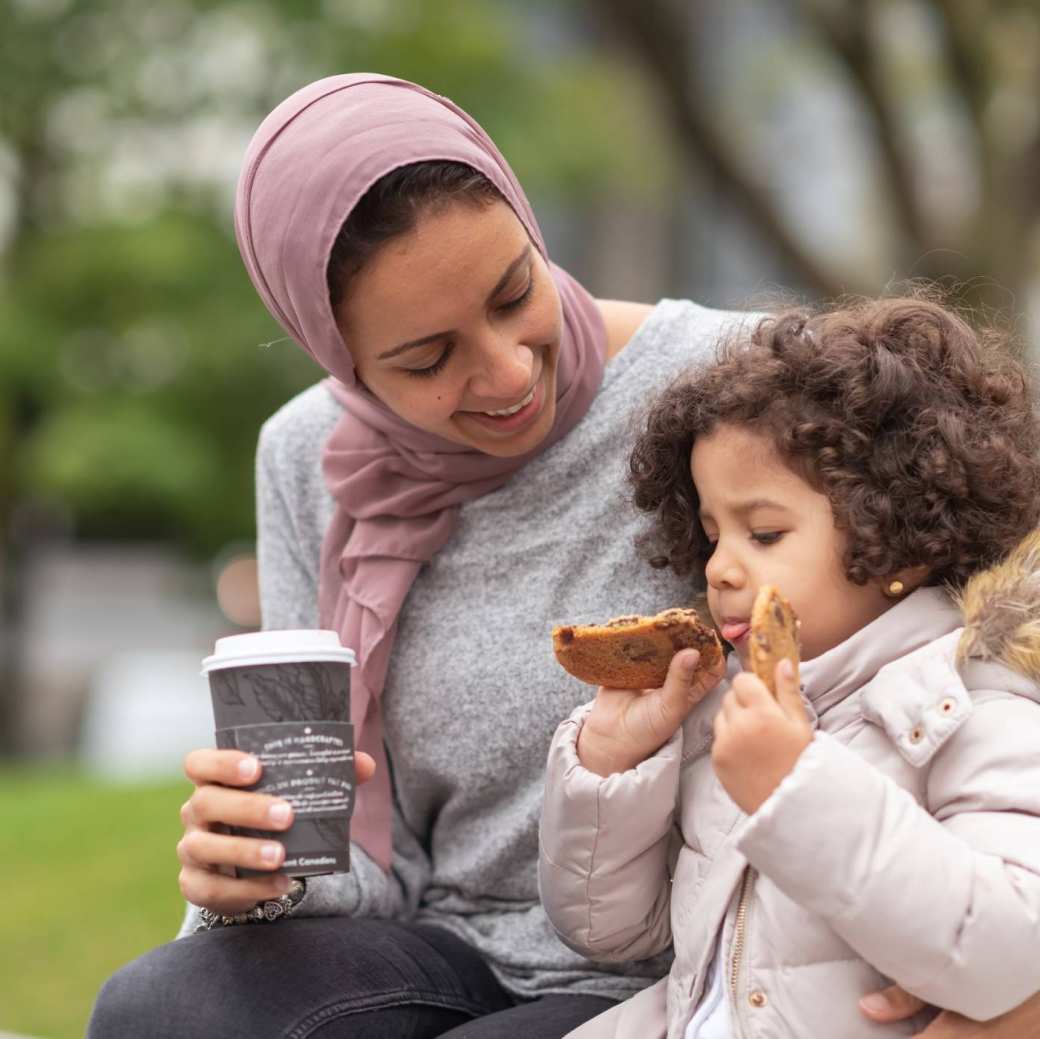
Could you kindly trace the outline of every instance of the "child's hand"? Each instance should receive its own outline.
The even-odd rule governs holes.
[[[778,694],[775,700],[763,682],[751,673],[743,672],[736,677],[724,698],[715,719],[712,760],[716,775],[734,802],[749,815],[757,810],[794,766],[799,756],[812,739],[812,728],[804,706],[793,666],[788,659],[777,664],[776,681]]]
[[[655,690],[639,691],[599,688],[593,708],[580,731],[577,748],[578,757],[585,768],[602,776],[631,769],[657,751],[676,731],[689,713],[719,682],[725,671],[725,661],[721,656],[715,668],[697,671],[700,655],[697,650],[684,650],[674,655],[663,687]]]

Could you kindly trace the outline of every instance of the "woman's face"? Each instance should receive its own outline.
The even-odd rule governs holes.
[[[426,211],[411,233],[389,240],[350,281],[336,321],[363,385],[401,418],[423,430],[492,455],[508,458],[535,448],[551,430],[555,414],[556,374],[562,323],[560,301],[549,270],[510,207],[502,201],[484,205],[460,202]]]

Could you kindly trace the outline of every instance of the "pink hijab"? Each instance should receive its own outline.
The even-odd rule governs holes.
[[[356,382],[352,360],[337,329],[327,292],[326,269],[331,248],[345,219],[372,183],[399,166],[428,159],[462,162],[485,174],[510,204],[543,257],[548,258],[533,212],[511,170],[486,133],[455,104],[414,84],[377,74],[331,76],[306,86],[281,103],[261,124],[248,148],[237,189],[235,219],[237,242],[251,279],[269,311],[297,343],[331,375],[326,385],[345,408],[325,447],[322,472],[337,506],[322,545],[319,584],[319,621],[358,652],[359,664],[352,677],[351,713],[358,747],[376,758],[376,777],[358,791],[351,835],[385,871],[391,862],[391,792],[379,705],[400,609],[418,572],[451,537],[459,505],[502,487],[517,469],[565,435],[582,418],[599,388],[605,363],[606,331],[591,295],[563,270],[549,264],[562,303],[563,331],[558,365],[555,425],[543,443],[523,457],[495,458],[417,429],[402,420]]]

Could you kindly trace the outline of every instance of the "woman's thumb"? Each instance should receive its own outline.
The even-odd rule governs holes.
[[[923,1001],[908,993],[896,984],[883,990],[870,993],[862,997],[859,1002],[860,1009],[865,1016],[876,1022],[889,1023],[903,1020],[914,1015],[926,1005]]]

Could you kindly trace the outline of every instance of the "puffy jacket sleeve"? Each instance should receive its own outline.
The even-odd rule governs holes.
[[[982,1021],[1016,1007],[1040,988],[1040,707],[1025,698],[996,693],[979,698],[970,716],[930,761],[924,804],[836,739],[818,733],[793,770],[748,822],[739,842],[749,861],[796,902],[822,916],[868,963],[923,1000]]]
[[[559,726],[549,752],[546,795],[540,827],[539,883],[544,907],[561,940],[575,951],[594,960],[616,962],[648,958],[666,949],[671,942],[669,865],[682,746],[681,730],[653,756],[627,772],[601,777],[583,768],[576,753],[578,733],[592,705],[585,705]]]

